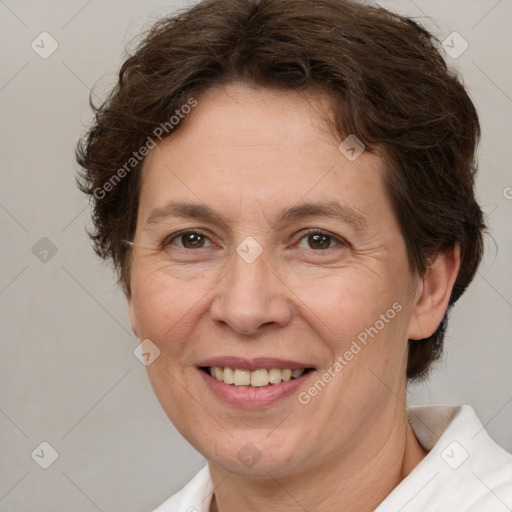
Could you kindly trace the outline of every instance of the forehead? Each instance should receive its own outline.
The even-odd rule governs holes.
[[[185,124],[172,136],[162,141],[148,156],[144,165],[140,206],[142,216],[149,217],[152,208],[163,206],[172,200],[204,203],[216,209],[235,206],[240,210],[250,211],[255,208],[278,209],[298,203],[300,200],[351,203],[354,209],[375,210],[387,206],[383,185],[383,160],[380,156],[366,151],[352,162],[338,148],[341,140],[334,135],[329,121],[332,114],[332,104],[327,96],[256,88],[236,84],[213,89],[196,98],[198,104],[185,120]]]

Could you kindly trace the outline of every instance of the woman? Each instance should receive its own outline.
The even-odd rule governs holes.
[[[449,308],[458,300],[474,276],[482,255],[484,222],[473,189],[479,125],[474,106],[458,79],[448,70],[431,36],[415,23],[382,9],[341,0],[210,0],[156,24],[121,69],[119,83],[96,113],[96,122],[78,147],[78,159],[83,168],[81,187],[93,199],[96,251],[114,262],[128,300],[132,328],[141,341],[140,354],[161,405],[178,430],[208,461],[208,466],[157,511],[230,512],[236,510],[406,511],[419,510],[495,511],[512,509],[512,457],[492,442],[470,407],[405,409],[407,380],[423,379],[441,352]]]

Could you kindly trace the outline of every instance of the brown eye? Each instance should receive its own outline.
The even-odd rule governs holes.
[[[316,233],[317,234],[312,234],[307,237],[308,246],[312,249],[318,250],[319,249],[326,249],[330,248],[333,241],[332,237],[326,234]]]
[[[187,249],[192,249],[201,248],[205,246],[205,237],[202,235],[197,233],[189,232],[181,235],[180,240],[183,247]]]
[[[168,247],[174,246],[180,248],[192,250],[193,249],[200,249],[209,247],[213,247],[214,245],[208,237],[198,232],[192,231],[183,232],[177,233],[169,237],[163,245]]]

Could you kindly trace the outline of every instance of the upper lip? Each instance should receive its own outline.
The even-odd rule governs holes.
[[[304,369],[311,368],[314,366],[291,360],[273,358],[261,357],[250,359],[228,356],[212,357],[202,361],[198,364],[198,367],[211,367],[215,366],[222,367],[226,367],[236,369],[242,369],[252,371],[260,369],[269,369],[273,368],[288,369]]]

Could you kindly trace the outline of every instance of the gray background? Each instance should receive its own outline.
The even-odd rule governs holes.
[[[125,45],[157,18],[187,3],[152,0],[54,0],[50,1],[0,0],[0,106],[3,125],[0,141],[1,182],[0,193],[1,264],[0,269],[1,390],[0,403],[0,511],[148,511],[185,483],[203,463],[203,458],[181,439],[155,400],[142,364],[132,354],[138,342],[130,331],[124,298],[114,283],[112,272],[94,256],[84,230],[89,223],[87,203],[75,187],[74,144],[91,118],[88,102],[89,89],[95,84],[100,95],[113,81],[123,58]],[[478,196],[487,215],[493,237],[487,239],[487,256],[473,285],[455,309],[450,322],[445,357],[427,384],[410,387],[410,404],[472,404],[493,438],[508,450],[512,450],[512,342],[512,281],[510,276],[512,193],[511,154],[512,84],[510,53],[512,46],[512,0],[406,1],[382,1],[383,6],[418,18],[442,40],[456,30],[470,46],[458,59],[446,58],[461,72],[482,117],[483,138],[479,153]],[[43,440],[58,452],[58,459],[45,471],[30,456]],[[30,46],[42,31],[48,31],[60,46],[44,60]]]

